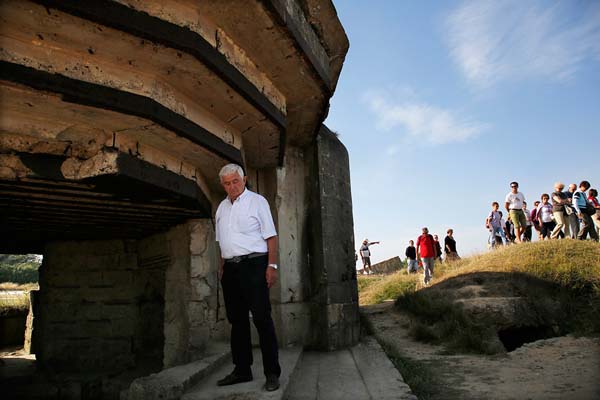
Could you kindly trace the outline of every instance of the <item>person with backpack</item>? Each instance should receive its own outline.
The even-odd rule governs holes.
[[[499,211],[499,202],[492,202],[492,210],[486,219],[485,223],[486,227],[490,231],[489,244],[493,249],[496,245],[496,235],[500,235],[503,245],[506,245],[507,240],[502,224],[502,217]]]
[[[589,202],[587,198],[586,192],[591,186],[589,182],[584,180],[580,182],[579,189],[573,195],[572,203],[577,215],[580,220],[580,229],[577,235],[577,239],[581,240],[585,240],[588,232],[592,240],[598,242],[599,238],[594,226],[594,223],[591,216],[595,214],[596,211],[594,205]]]
[[[429,232],[427,226],[422,229],[422,235],[418,236],[416,247],[418,256],[420,260],[422,260],[424,272],[424,285],[427,286],[431,280],[433,275],[434,268],[435,250],[434,238]]]

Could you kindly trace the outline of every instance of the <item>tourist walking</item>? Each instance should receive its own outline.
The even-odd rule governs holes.
[[[580,229],[577,235],[577,239],[584,240],[589,233],[591,239],[597,241],[599,240],[592,217],[592,216],[596,211],[592,204],[588,202],[586,191],[590,188],[590,183],[584,180],[580,183],[579,188],[573,195],[573,205],[577,214],[581,221]]]
[[[556,224],[551,234],[551,239],[557,239],[564,232],[564,236],[568,235],[568,217],[565,212],[565,206],[568,206],[569,200],[568,196],[563,190],[565,186],[562,182],[556,182],[554,186],[555,191],[552,194],[552,200],[553,214],[554,220]]]
[[[550,239],[551,234],[553,230],[556,225],[553,218],[553,209],[552,204],[549,203],[549,195],[545,193],[541,197],[541,203],[538,207],[538,218],[541,223],[541,230],[542,240],[546,239]]]
[[[281,370],[278,358],[278,346],[274,324],[271,315],[271,306],[269,296],[269,290],[277,280],[278,240],[269,205],[264,197],[245,188],[247,179],[242,168],[235,164],[228,164],[219,171],[220,182],[228,196],[218,206],[216,214],[216,238],[221,250],[221,264],[219,272],[227,317],[231,325],[231,351],[234,368],[233,372],[217,382],[220,387],[253,380],[251,367],[253,360],[249,313],[257,330],[262,354],[263,370],[266,377],[265,389],[270,392],[278,389]]]
[[[409,274],[415,272],[415,274],[418,270],[418,264],[417,260],[416,249],[414,246],[414,242],[413,240],[409,240],[409,244],[407,248],[406,247],[405,255],[407,258],[407,271]]]
[[[454,238],[453,237],[453,232],[452,228],[447,230],[447,235],[444,242],[445,246],[446,260],[455,260],[460,259],[457,252],[456,247],[456,242]]]
[[[579,218],[573,205],[573,196],[577,189],[577,185],[573,183],[569,185],[568,191],[564,194],[566,194],[568,198],[568,204],[565,205],[565,213],[567,217],[567,223],[565,226],[565,237],[575,239],[580,229],[579,224]]]
[[[371,242],[367,239],[365,239],[362,244],[359,250],[362,259],[363,265],[363,274],[373,274],[373,269],[372,271],[370,257],[371,253],[369,247],[369,246],[381,243],[379,241]]]
[[[598,193],[596,189],[590,189],[588,193],[588,200],[590,204],[594,207],[596,211],[595,212],[592,216],[592,220],[594,223],[596,231],[597,234],[600,235],[600,203],[598,199]]]
[[[538,240],[542,240],[541,231],[541,224],[538,217],[537,213],[538,211],[538,206],[542,203],[538,200],[534,201],[534,206],[530,214],[533,227],[536,231],[538,236]]]
[[[506,245],[507,240],[504,231],[501,212],[497,210],[499,210],[499,202],[492,202],[492,210],[488,216],[486,220],[486,226],[490,232],[489,244],[492,248],[496,246],[496,236],[499,235],[502,241],[500,244]]]
[[[418,237],[416,245],[417,252],[418,258],[422,261],[423,265],[424,273],[424,279],[423,281],[426,286],[428,285],[432,278],[434,270],[434,259],[435,257],[434,240],[431,234],[430,236],[427,226],[422,229],[422,234]]]
[[[530,212],[527,208],[527,202],[523,202],[523,210],[526,220],[526,225],[525,230],[523,234],[523,241],[530,242],[532,238],[532,222]]]
[[[437,234],[435,234],[433,235],[434,239],[435,259],[440,262],[442,262],[442,251],[440,243]]]
[[[518,191],[519,186],[517,182],[511,182],[510,185],[511,191],[506,195],[505,202],[505,207],[509,214],[515,229],[515,233],[514,235],[517,242],[521,243],[521,238],[526,226],[526,219],[523,210],[523,202],[525,201],[525,197],[522,193]]]

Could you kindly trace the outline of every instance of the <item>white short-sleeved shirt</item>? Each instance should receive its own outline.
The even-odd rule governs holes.
[[[510,203],[509,205],[509,209],[521,210],[523,208],[523,204],[525,200],[524,196],[521,192],[517,192],[515,195],[512,191],[507,194],[505,201],[506,202]]]
[[[268,252],[266,239],[277,235],[268,202],[264,197],[245,188],[244,192],[232,203],[227,197],[220,204],[216,213],[216,239],[219,243],[221,250],[221,256],[225,259],[257,252],[264,253]]]

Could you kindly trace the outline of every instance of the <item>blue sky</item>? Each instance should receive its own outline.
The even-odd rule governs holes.
[[[334,4],[350,41],[350,47],[326,123],[329,128],[337,132],[349,151],[356,246],[365,238],[382,241],[381,245],[372,248],[374,262],[403,254],[408,240],[416,238],[424,225],[443,239],[448,228],[453,227],[459,253],[465,255],[485,251],[487,236],[483,223],[493,201],[503,202],[511,180],[517,180],[529,204],[540,197],[541,193],[552,191],[554,182],[577,183],[584,179],[600,190],[600,1],[443,1],[429,2],[407,1],[338,1]]]

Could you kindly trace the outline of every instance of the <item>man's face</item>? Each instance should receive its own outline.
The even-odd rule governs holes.
[[[422,231],[423,234],[427,234],[428,233],[428,229],[427,228],[423,228]]]
[[[579,187],[580,191],[585,192],[587,189],[585,186],[581,185]]]
[[[438,241],[438,236],[436,235],[434,235],[434,240]]]
[[[414,243],[411,239],[409,242],[410,247],[411,246],[415,245],[414,244]]]
[[[247,178],[246,177],[242,178],[237,172],[232,174],[221,177],[221,183],[228,196],[230,200],[234,200],[241,195],[244,190]]]
[[[575,184],[570,184],[569,187],[569,192],[573,192],[572,193],[576,191],[576,187],[577,188]]]
[[[513,184],[512,183],[511,188],[512,193],[517,193],[518,191],[518,184]]]
[[[493,206],[493,210],[496,211],[498,211],[499,207],[499,206],[498,204],[494,204]]]

